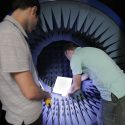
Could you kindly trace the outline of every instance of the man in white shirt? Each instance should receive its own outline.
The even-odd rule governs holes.
[[[69,95],[74,93],[81,88],[81,78],[83,73],[88,74],[84,77],[88,76],[93,82],[93,83],[97,88],[100,92],[102,99],[102,103],[101,101],[102,107],[101,109],[100,107],[101,112],[99,114],[101,118],[99,118],[99,120],[98,125],[103,125],[101,124],[108,125],[124,125],[125,121],[124,116],[125,118],[125,109],[123,105],[125,105],[125,74],[107,54],[103,51],[97,48],[91,47],[82,47],[84,48],[78,47],[72,43],[68,43],[65,45],[65,49],[64,51],[66,56],[70,61],[70,65],[73,75],[73,83],[69,91]]]
[[[41,101],[52,97],[49,93],[44,91],[39,87],[38,78],[33,62],[30,50],[28,45],[26,41],[27,36],[26,31],[31,32],[35,27],[37,23],[39,14],[40,12],[40,5],[38,1],[36,0],[14,0],[13,3],[13,10],[11,16],[6,16],[2,23],[0,23],[0,99],[2,103],[2,107],[6,112],[5,118],[6,120],[6,125],[20,125],[24,124],[28,125],[32,124],[33,125],[41,125],[41,116],[40,118],[42,108]]]

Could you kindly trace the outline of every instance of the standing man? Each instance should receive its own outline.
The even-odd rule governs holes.
[[[38,79],[35,68],[34,67],[30,50],[25,38],[28,38],[26,31],[31,32],[35,27],[37,23],[39,14],[40,12],[40,5],[38,1],[36,0],[13,0],[13,10],[11,16],[6,16],[2,23],[0,23],[0,99],[2,103],[2,107],[6,112],[5,118],[6,120],[6,125],[37,125],[41,125],[41,117],[40,119],[41,111],[41,100],[44,99],[51,98],[51,95],[47,92],[41,90],[39,86]]]
[[[83,73],[87,74],[85,77],[88,75],[91,80],[92,80],[94,84],[100,92],[102,98],[100,111],[98,115],[98,125],[124,125],[125,123],[125,75],[123,72],[109,56],[103,51],[99,49],[91,47],[85,47],[83,48],[74,46],[74,44],[72,43],[67,43],[65,47],[65,55],[70,61],[70,65],[72,70],[73,76],[73,83],[69,91],[69,95],[74,93],[81,88],[81,74]]]

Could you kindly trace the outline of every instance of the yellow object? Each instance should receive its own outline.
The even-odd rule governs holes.
[[[48,106],[51,106],[52,104],[51,98],[49,98],[45,100],[45,104]]]

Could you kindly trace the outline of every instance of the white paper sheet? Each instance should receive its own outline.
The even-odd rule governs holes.
[[[70,87],[72,83],[72,78],[65,77],[57,76],[57,77],[53,90],[54,93],[61,94],[62,96],[66,96]]]

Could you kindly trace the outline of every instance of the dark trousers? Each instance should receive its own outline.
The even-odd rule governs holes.
[[[101,105],[100,110],[98,114],[98,125],[125,125],[125,96],[119,99],[113,94],[112,95],[112,101],[101,100]]]
[[[42,125],[42,116],[40,114],[40,117],[34,122],[28,125]],[[6,123],[5,125],[14,125],[7,122]],[[25,125],[23,121],[22,125]]]

